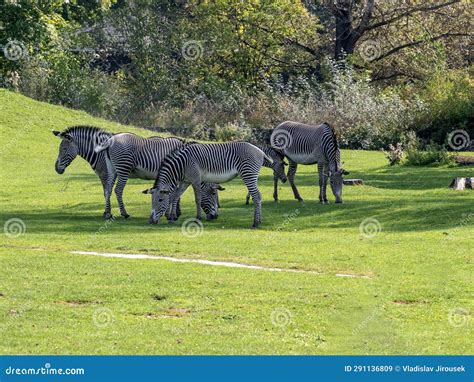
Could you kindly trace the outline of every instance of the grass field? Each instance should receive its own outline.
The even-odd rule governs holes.
[[[250,230],[254,206],[244,206],[246,190],[239,179],[227,184],[221,195],[221,210],[219,220],[205,223],[202,235],[193,238],[182,234],[181,224],[148,226],[151,198],[141,193],[151,182],[131,179],[123,195],[132,218],[104,224],[102,188],[98,179],[84,160],[78,158],[61,177],[54,172],[59,140],[50,133],[74,124],[91,124],[115,131],[131,131],[148,136],[149,132],[97,119],[84,113],[42,103],[0,89],[0,181],[0,222],[6,225],[0,244],[0,354],[31,354],[468,354],[473,352],[472,320],[473,302],[473,191],[452,191],[447,187],[454,176],[474,176],[472,168],[452,167],[430,168],[388,167],[381,152],[342,151],[344,167],[351,171],[350,177],[365,179],[365,186],[344,188],[344,205],[320,205],[317,201],[318,190],[315,166],[300,167],[297,180],[305,204],[293,200],[289,184],[280,187],[281,203],[273,203],[271,172],[264,168],[260,184],[263,197],[263,223],[258,230]],[[299,273],[229,268],[154,260],[107,258],[74,254],[70,251],[89,251],[157,255],[233,262],[311,272]],[[195,215],[192,191],[187,191],[182,202],[183,214],[179,223]],[[21,235],[16,236],[12,219],[20,219],[25,225]],[[336,277],[336,273],[366,277]],[[114,197],[113,211],[119,215]]]

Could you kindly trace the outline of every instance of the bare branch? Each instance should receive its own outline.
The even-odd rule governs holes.
[[[370,25],[365,28],[365,31],[369,31],[380,27],[386,25],[390,24],[404,17],[413,15],[414,13],[423,12],[427,12],[447,7],[454,4],[462,2],[459,0],[452,0],[445,3],[435,5],[431,6],[422,6],[410,9],[398,15],[386,20],[383,20],[374,24]]]
[[[444,38],[451,37],[470,36],[470,34],[466,33],[443,33],[443,34],[425,39],[419,40],[401,45],[397,47],[392,49],[381,55],[372,62],[379,61],[387,57],[396,53],[401,50],[419,45],[426,42],[433,42]]]

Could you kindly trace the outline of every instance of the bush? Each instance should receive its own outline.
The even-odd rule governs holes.
[[[453,71],[444,71],[441,73],[436,73],[426,85],[420,95],[428,106],[428,107],[419,119],[418,135],[426,141],[434,141],[438,143],[444,143],[449,132],[459,129],[467,131],[469,135],[474,136],[474,131],[472,123],[472,117],[474,114],[474,83],[468,69]]]
[[[417,166],[436,166],[445,165],[453,163],[453,161],[450,155],[444,147],[436,144],[432,142],[423,149],[416,145],[412,145],[408,147],[406,151],[405,162],[406,165]]]
[[[240,125],[234,122],[232,123],[227,123],[221,127],[222,126],[216,125],[214,134],[216,140],[226,142],[224,141],[245,140],[250,138],[251,132],[245,125]]]

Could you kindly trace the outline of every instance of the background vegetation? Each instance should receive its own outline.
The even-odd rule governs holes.
[[[472,78],[471,31],[472,8],[466,1],[454,0],[383,0],[213,0],[148,1],[114,0],[91,1],[75,0],[0,0],[0,41],[5,51],[0,60],[1,85],[37,99],[85,110],[97,116],[154,128],[161,127],[197,138],[223,139],[258,138],[260,131],[288,119],[311,123],[330,122],[337,127],[343,146],[357,148],[382,148],[400,142],[408,145],[409,132],[415,131],[422,145],[431,143],[444,144],[448,133],[461,128],[472,137],[474,95]]]

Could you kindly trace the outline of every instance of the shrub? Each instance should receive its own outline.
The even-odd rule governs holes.
[[[245,125],[240,125],[234,122],[232,123],[227,123],[222,126],[216,125],[214,134],[216,140],[226,142],[226,141],[243,140],[250,138],[251,132]]]
[[[389,161],[389,165],[391,166],[395,165],[400,164],[403,158],[404,154],[403,147],[401,143],[397,143],[395,146],[391,144],[389,145],[389,149],[388,151],[384,151],[386,157]]]
[[[444,147],[434,143],[431,143],[423,149],[420,148],[419,145],[412,145],[407,148],[406,153],[406,160],[404,164],[414,166],[437,166],[451,164],[453,161],[450,155]]]

